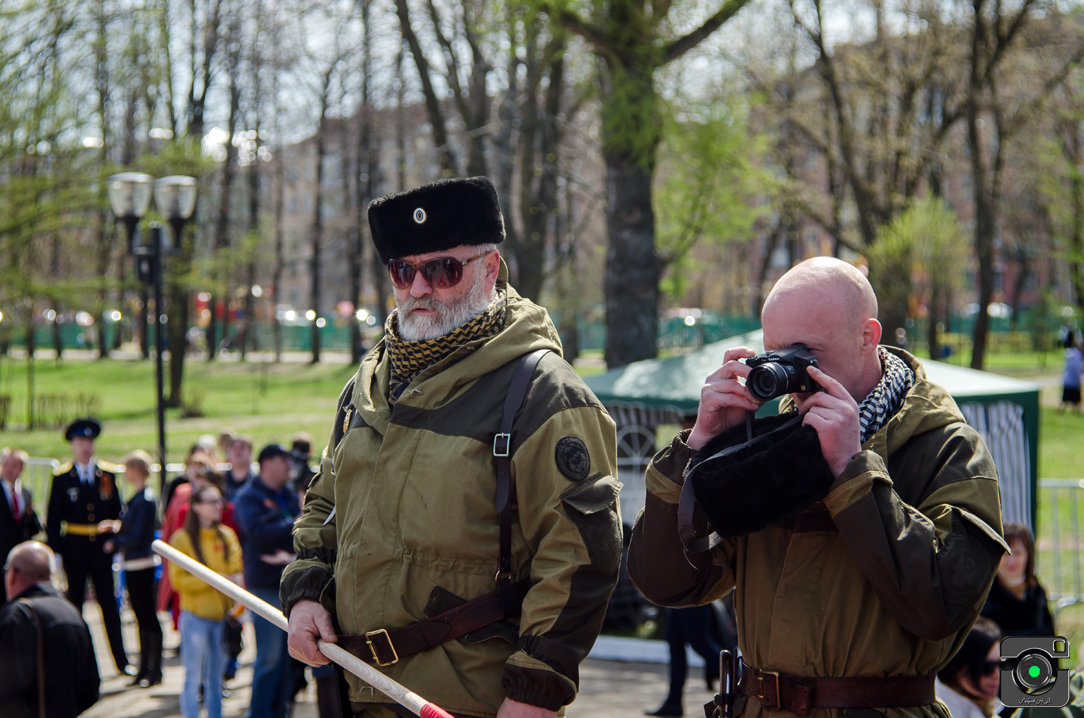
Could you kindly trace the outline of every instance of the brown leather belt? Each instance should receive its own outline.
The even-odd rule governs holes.
[[[756,699],[768,710],[783,709],[799,715],[808,715],[813,708],[877,708],[927,705],[935,701],[934,676],[856,677],[842,678],[807,678],[758,670],[742,661],[738,689]]]
[[[382,666],[391,665],[402,659],[435,647],[440,644],[504,619],[506,615],[499,593],[493,592],[436,615],[428,619],[400,628],[371,630],[363,635],[342,635],[337,638],[339,646],[366,662]]]

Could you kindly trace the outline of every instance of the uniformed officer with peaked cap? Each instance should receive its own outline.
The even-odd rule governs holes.
[[[95,597],[100,606],[109,643],[118,671],[134,676],[136,670],[129,664],[124,647],[112,571],[112,557],[102,548],[108,536],[98,529],[101,521],[120,519],[122,503],[117,486],[117,467],[98,462],[94,456],[94,441],[101,432],[101,424],[93,417],[75,419],[65,430],[64,437],[71,445],[73,460],[61,464],[54,472],[47,511],[47,535],[49,545],[61,559],[68,581],[67,597],[80,611],[84,601],[87,577],[93,581]]]

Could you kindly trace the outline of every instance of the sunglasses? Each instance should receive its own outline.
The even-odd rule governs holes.
[[[1001,661],[986,660],[982,665],[982,674],[985,676],[992,676],[1001,666]]]
[[[396,259],[389,260],[387,265],[392,283],[397,289],[407,289],[413,284],[416,274],[420,273],[427,283],[434,288],[448,288],[456,286],[462,279],[464,266],[490,253],[487,251],[464,260],[460,260],[454,257],[443,257],[419,263]]]

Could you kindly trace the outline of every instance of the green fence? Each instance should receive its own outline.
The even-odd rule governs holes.
[[[696,315],[684,314],[660,318],[658,332],[658,349],[663,350],[696,347],[760,328],[756,317],[720,315],[705,311]],[[1025,314],[1015,323],[1004,317],[991,317],[989,347],[991,351],[1050,350],[1056,348],[1058,331],[1062,321],[1059,317]],[[953,317],[939,336],[942,347],[942,358],[958,356],[970,349],[975,317]],[[97,347],[97,329],[72,323],[58,323],[61,345],[65,350]],[[321,348],[331,351],[349,351],[352,330],[347,320],[332,320],[319,330]],[[312,326],[308,324],[280,324],[279,329],[283,351],[312,351]],[[605,324],[601,321],[589,321],[581,317],[576,320],[580,351],[602,351],[605,345]],[[926,349],[927,329],[925,320],[908,321],[906,332],[908,347]],[[105,330],[107,346],[118,346],[117,333],[122,341],[132,341],[134,332],[128,323],[106,322]],[[250,348],[264,350],[274,347],[274,328],[269,323],[257,324],[255,337],[250,343]],[[53,325],[44,323],[34,328],[35,345],[40,349],[54,346]],[[6,336],[0,336],[10,346],[25,346],[25,331],[8,326]],[[372,343],[381,333],[381,327],[362,326],[366,344]],[[229,325],[230,338],[221,344],[227,349],[236,349],[237,325]],[[885,342],[895,342],[895,336],[886,329]]]

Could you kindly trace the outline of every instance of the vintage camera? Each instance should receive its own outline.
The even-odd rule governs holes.
[[[746,380],[746,386],[755,398],[763,402],[782,395],[797,392],[810,392],[817,391],[821,388],[810,379],[806,371],[809,366],[818,366],[817,358],[808,350],[806,345],[798,343],[783,349],[764,353],[746,360],[747,365],[753,367]]]
[[[1069,670],[1058,668],[1057,658],[1070,658],[1068,641],[1063,637],[1006,637],[1002,639],[1000,650],[1001,661],[999,697],[1007,707],[1064,707],[1069,701]]]

